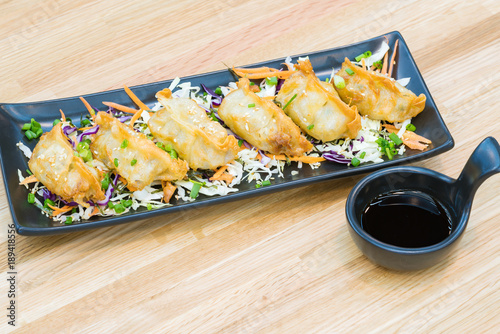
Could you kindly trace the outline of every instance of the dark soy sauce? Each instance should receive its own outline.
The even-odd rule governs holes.
[[[382,194],[373,199],[361,215],[361,224],[363,229],[374,238],[385,243],[400,247],[411,248],[415,248],[429,246],[440,242],[450,235],[452,226],[451,220],[446,210],[441,203],[434,198],[420,191],[401,190]]]

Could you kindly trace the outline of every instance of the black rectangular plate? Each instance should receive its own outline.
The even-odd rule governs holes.
[[[375,171],[382,168],[424,159],[437,155],[451,149],[454,145],[453,138],[443,121],[403,38],[399,32],[393,32],[358,43],[300,56],[309,56],[318,78],[323,79],[330,75],[332,68],[339,69],[345,57],[351,59],[368,50],[376,51],[387,37],[390,47],[399,39],[399,49],[397,53],[394,74],[396,78],[412,77],[408,88],[418,95],[423,92],[427,98],[425,110],[412,120],[417,128],[417,133],[433,141],[431,147],[423,152],[408,149],[404,156],[399,156],[392,160],[376,164],[370,163],[355,167],[349,167],[331,162],[323,162],[319,169],[302,168],[297,175],[290,175],[290,170],[297,170],[293,165],[285,168],[285,177],[274,180],[272,185],[256,189],[254,183],[243,183],[238,186],[240,191],[223,196],[209,197],[200,195],[196,201],[188,203],[173,201],[173,206],[148,211],[144,209],[113,217],[94,217],[90,220],[62,226],[43,215],[35,206],[27,203],[27,189],[18,184],[18,168],[26,175],[27,160],[15,144],[20,141],[32,149],[37,141],[28,141],[21,130],[22,125],[33,117],[42,125],[44,132],[51,129],[53,120],[60,117],[59,109],[64,110],[67,116],[76,121],[88,112],[78,97],[67,98],[33,103],[0,104],[0,158],[6,191],[13,219],[18,233],[24,235],[43,235],[63,233],[119,224],[165,214],[194,207],[206,206],[214,204],[311,184],[317,182]],[[220,71],[182,78],[182,82],[189,81],[197,87],[202,83],[213,89],[219,85],[223,85],[236,80],[228,70]],[[85,95],[90,104],[99,108],[106,109],[100,102],[109,101],[134,106],[123,89]],[[170,85],[171,79],[160,82],[133,87],[134,94],[151,107],[156,101],[154,93]],[[281,68],[284,58],[251,65]],[[295,62],[298,56],[293,56]]]

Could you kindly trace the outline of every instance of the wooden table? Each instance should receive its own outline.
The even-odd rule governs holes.
[[[5,314],[0,324],[0,332],[45,333],[249,333],[260,332],[291,333],[414,332],[497,333],[500,329],[500,239],[500,174],[488,179],[476,194],[468,229],[457,250],[447,261],[424,271],[404,273],[389,271],[367,261],[348,236],[344,211],[346,196],[362,176],[351,177],[273,194],[113,227],[65,235],[41,237],[17,237],[17,327],[8,326]],[[456,142],[454,150],[414,165],[424,166],[456,178],[476,145],[489,134],[500,140],[500,72],[498,68],[500,49],[500,5],[498,1],[281,1],[220,0],[210,1],[99,1],[21,0],[1,3],[0,47],[1,59],[0,102],[22,102],[74,96],[224,68],[223,64],[240,65],[349,44],[395,30],[401,31]],[[1,263],[4,274],[0,284],[3,314],[7,303],[7,225],[11,220],[4,187],[0,185]]]

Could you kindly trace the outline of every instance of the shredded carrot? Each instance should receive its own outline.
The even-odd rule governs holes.
[[[403,135],[403,137],[407,138],[409,140],[415,141],[419,141],[428,144],[432,143],[430,142],[432,141],[428,139],[415,133],[416,132],[406,130]],[[384,124],[384,126],[388,131],[396,133],[400,131],[394,126],[390,124]]]
[[[391,59],[389,66],[388,72],[388,76],[391,77],[392,75],[393,68],[395,57],[397,52],[398,44],[399,40],[396,40],[393,53]]]
[[[94,207],[94,208],[93,212],[88,216],[91,217],[95,215],[100,212],[100,211],[97,205]]]
[[[210,180],[212,180],[212,178],[217,178],[220,177],[227,168],[227,165],[223,165],[225,166],[220,167],[212,177]]]
[[[251,91],[256,92],[254,93],[260,92],[260,87],[257,85],[251,85],[250,88]],[[273,97],[274,99],[274,96]]]
[[[128,184],[128,181],[124,178],[120,176],[119,179],[125,186]]]
[[[382,74],[386,74],[387,72],[387,67],[388,63],[387,65],[388,59],[388,52],[386,52],[386,54],[384,56],[383,66],[381,72]]]
[[[162,181],[163,192],[164,194],[163,200],[165,203],[169,203],[170,200],[175,192],[175,190],[178,188],[169,182]]]
[[[133,101],[133,102],[143,110],[150,110],[134,93],[125,85],[124,84],[124,88],[127,94]]]
[[[367,70],[365,59],[366,58],[362,58],[361,60],[362,66],[364,70]]]
[[[63,113],[62,109],[60,109],[61,117],[63,122],[66,122],[66,118],[64,112]]]
[[[227,183],[225,184],[230,184],[234,178],[235,177],[227,173],[223,173],[223,174],[218,177],[219,178],[215,178],[213,177],[209,179],[212,181],[218,180],[222,181],[224,181]]]
[[[297,157],[288,157],[288,160],[293,161],[298,161],[306,163],[315,163],[323,161],[327,160],[326,159],[322,157],[304,156],[301,156]],[[274,156],[275,159],[278,160],[287,160],[287,157],[284,155],[274,155]],[[269,155],[271,158],[273,155]]]
[[[38,180],[35,175],[31,175],[27,177],[24,180],[18,184],[23,185],[31,183],[38,182]]]
[[[103,104],[107,106],[118,110],[123,112],[135,114],[136,113],[141,110],[138,110],[128,107],[112,102],[102,102]]]
[[[74,207],[75,206],[71,206],[65,205],[64,207],[60,208],[53,206],[49,204],[47,204],[52,210],[53,208],[52,216],[56,216],[69,211],[73,209]]]
[[[92,118],[93,119],[95,119],[95,112],[88,102],[82,97],[80,97],[80,100],[83,102]]]
[[[225,181],[227,185],[228,184],[231,183],[234,178],[235,177],[227,173],[224,172],[219,175],[216,176],[215,174],[208,180],[213,181],[219,180],[220,181]]]
[[[412,149],[421,150],[423,150],[427,148],[428,144],[432,143],[431,140],[430,140],[415,133],[411,131],[406,130],[403,135],[401,139],[405,145]],[[388,131],[394,133],[396,133],[400,130],[389,124],[384,124],[384,126],[387,130]]]
[[[141,117],[142,112],[138,112],[134,114],[130,121],[129,127],[133,128],[134,124],[139,118],[140,117]]]
[[[77,130],[83,131],[88,130],[94,128],[92,127],[82,127],[84,128],[80,128]]]
[[[279,70],[272,68],[267,67],[249,68],[234,68],[233,66],[233,71],[236,72],[247,73],[251,73],[270,72],[276,72]]]

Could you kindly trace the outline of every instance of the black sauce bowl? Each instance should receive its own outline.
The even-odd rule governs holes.
[[[497,141],[492,137],[487,137],[474,151],[457,180],[442,174],[426,168],[402,166],[384,169],[371,174],[362,179],[351,191],[346,201],[346,214],[350,235],[355,243],[365,256],[373,262],[390,269],[405,271],[423,269],[434,265],[444,260],[457,244],[463,235],[468,222],[474,194],[479,187],[489,176],[500,172],[500,147]],[[415,248],[408,248],[391,245],[375,239],[362,228],[361,221],[361,215],[372,200],[378,195],[397,190],[409,190],[420,191],[434,197],[444,206],[450,217],[452,224],[452,229],[450,235],[442,241],[430,246]]]

